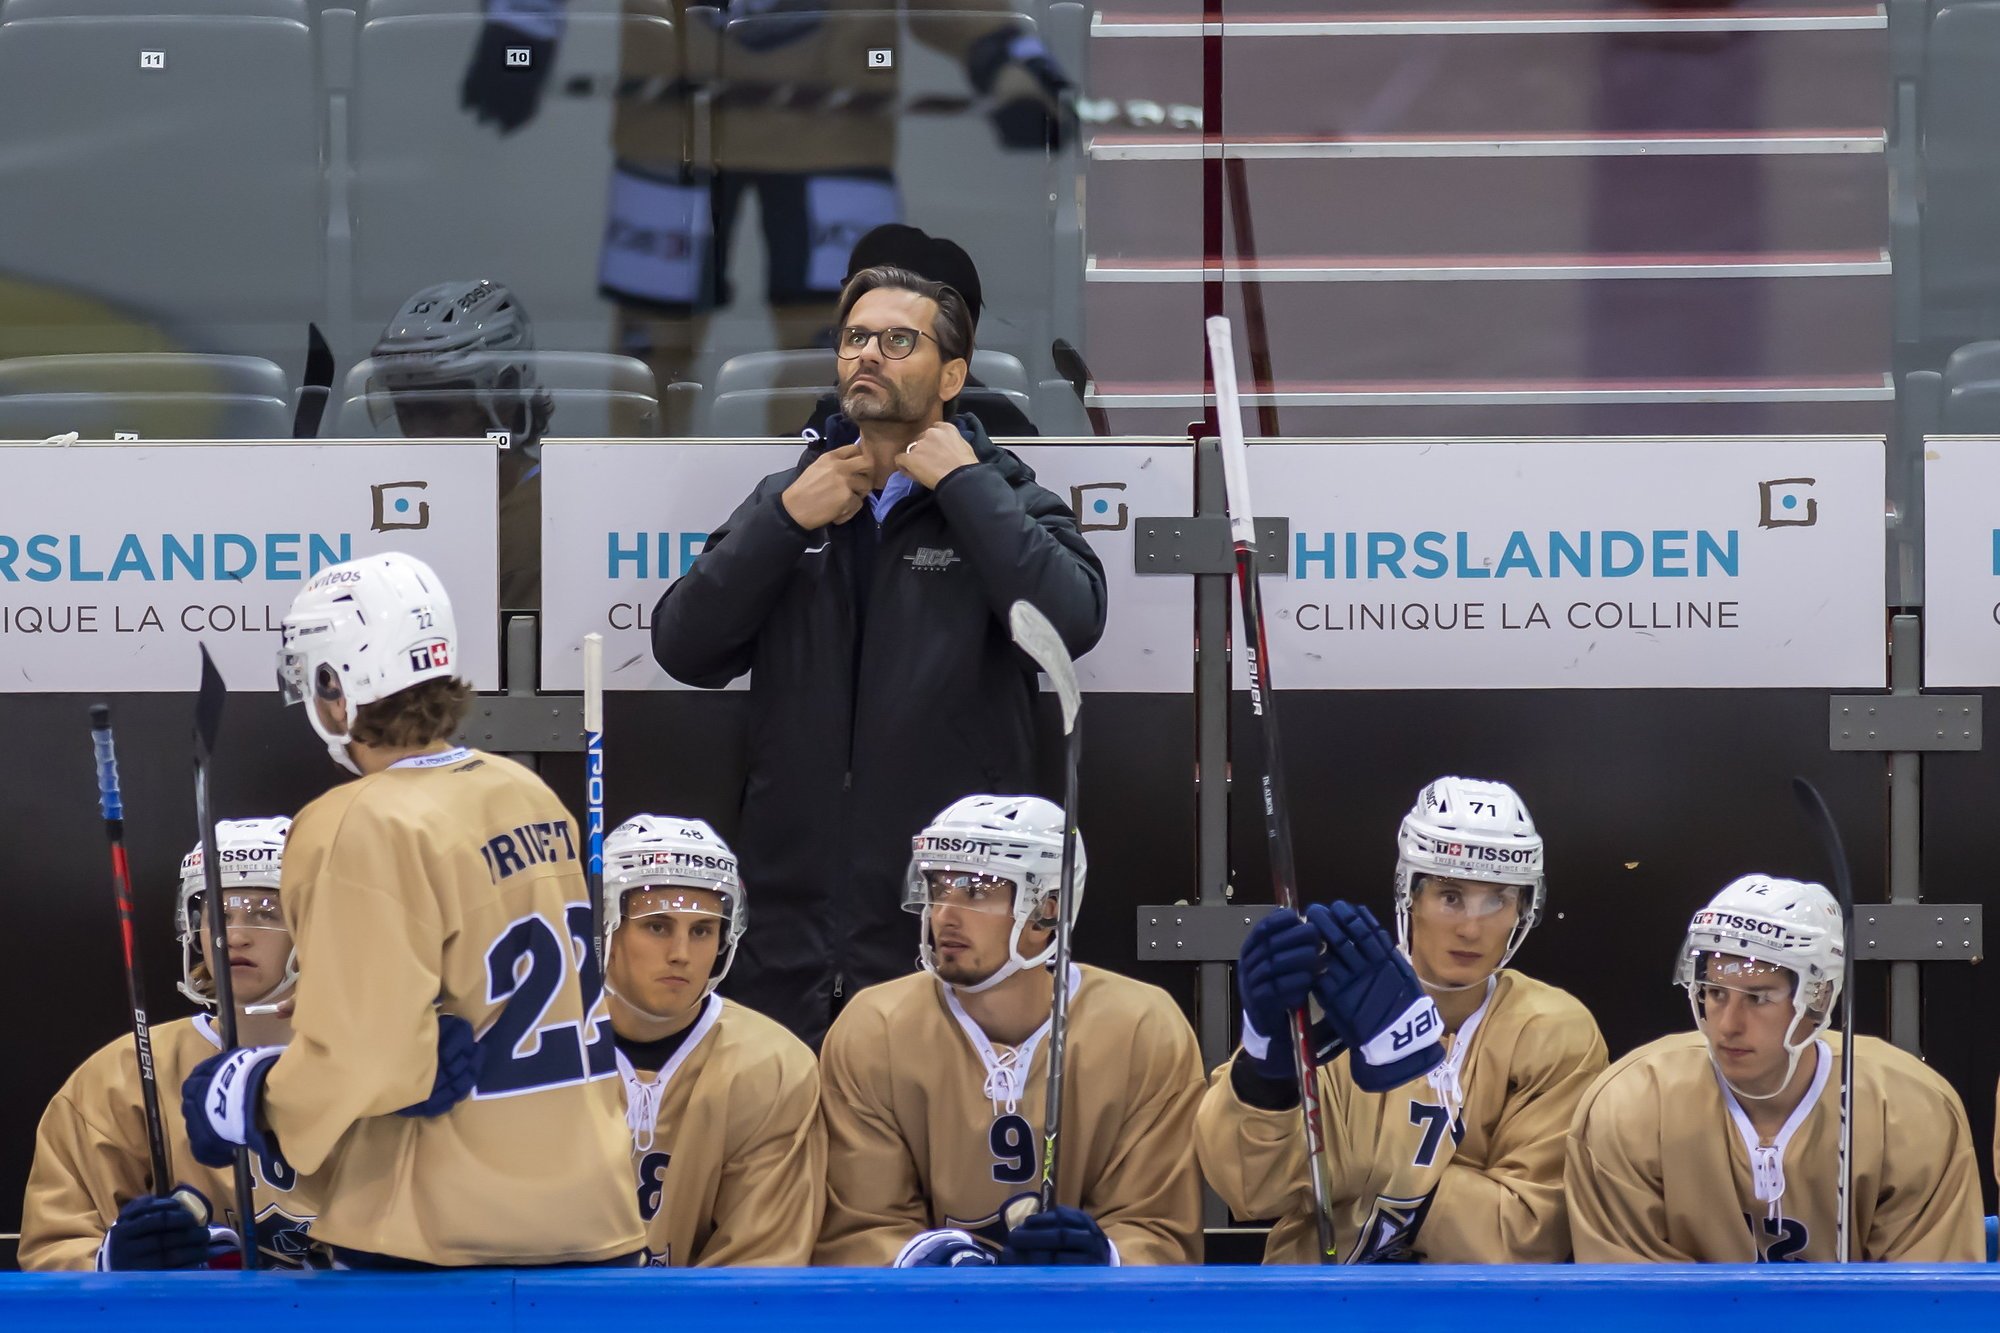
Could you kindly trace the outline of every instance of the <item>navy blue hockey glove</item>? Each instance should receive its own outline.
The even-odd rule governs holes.
[[[1035,1212],[1010,1229],[999,1261],[1003,1265],[1070,1266],[1110,1266],[1116,1263],[1115,1253],[1109,1239],[1094,1219],[1080,1209],[1060,1205],[1051,1209]]]
[[[967,74],[977,93],[998,100],[990,118],[1005,148],[1052,152],[1060,149],[1077,131],[1072,85],[1042,40],[1032,32],[1006,26],[977,39],[968,50]]]
[[[1323,967],[1321,933],[1310,922],[1286,908],[1275,908],[1252,927],[1239,953],[1236,980],[1245,1020],[1266,1045],[1262,1054],[1252,1050],[1246,1033],[1246,1051],[1262,1077],[1275,1081],[1297,1081],[1290,1041],[1290,1016],[1303,1007]]]
[[[99,1256],[99,1269],[106,1271],[171,1270],[207,1267],[211,1249],[210,1231],[206,1216],[206,1201],[188,1186],[178,1186],[173,1196],[143,1195],[123,1206],[107,1235]],[[203,1215],[198,1216],[184,1192],[202,1203]]]
[[[1309,917],[1327,945],[1325,968],[1312,993],[1352,1052],[1349,1068],[1358,1087],[1367,1092],[1386,1092],[1425,1074],[1444,1060],[1443,1023],[1434,1003],[1424,991],[1412,967],[1368,908],[1337,902],[1325,910],[1315,905]]]
[[[564,25],[564,6],[561,0],[488,0],[486,21],[460,85],[460,105],[480,123],[494,125],[503,136],[518,130],[534,117],[556,61],[558,41]]]
[[[257,1047],[241,1047],[209,1057],[191,1071],[182,1087],[182,1107],[193,1156],[204,1165],[221,1168],[231,1165],[235,1148],[246,1146],[268,1161],[282,1162],[273,1138],[260,1131],[256,1123],[264,1080],[285,1048],[279,1044]]]
[[[481,1068],[480,1048],[469,1021],[455,1015],[440,1013],[437,1018],[438,1028],[437,1066],[432,1093],[426,1099],[398,1110],[395,1114],[407,1117],[432,1117],[443,1114],[471,1093]]]

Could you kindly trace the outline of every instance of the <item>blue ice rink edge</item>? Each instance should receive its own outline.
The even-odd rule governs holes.
[[[1054,1270],[923,1271],[819,1270],[630,1272],[489,1270],[458,1275],[262,1274],[0,1275],[0,1331],[20,1333],[189,1329],[456,1333],[664,1327],[754,1333],[904,1333],[995,1325],[1067,1332],[1240,1333],[1263,1328],[1381,1328],[1403,1333],[1556,1333],[1571,1329],[1674,1333],[1715,1326],[1751,1329],[1838,1327],[1916,1330],[1926,1333],[2000,1329],[2000,1267],[1963,1266],[1645,1268],[1140,1269],[1060,1275]]]

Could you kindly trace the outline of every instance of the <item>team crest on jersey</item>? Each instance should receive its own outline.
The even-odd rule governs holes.
[[[289,1268],[309,1267],[314,1254],[314,1243],[309,1233],[312,1219],[300,1219],[273,1203],[257,1213],[256,1240],[259,1252],[274,1266]]]
[[[1421,1256],[1414,1246],[1434,1197],[1434,1192],[1415,1198],[1397,1198],[1378,1196],[1367,1219],[1360,1228],[1355,1246],[1344,1262],[1350,1264],[1416,1263]]]
[[[960,1230],[971,1236],[983,1246],[997,1255],[1005,1247],[1007,1230],[1002,1211],[998,1210],[980,1219],[969,1221],[948,1216],[940,1223],[943,1228]]]
[[[939,572],[948,570],[951,565],[960,562],[961,558],[953,548],[920,547],[913,552],[902,557],[911,564],[913,570]]]

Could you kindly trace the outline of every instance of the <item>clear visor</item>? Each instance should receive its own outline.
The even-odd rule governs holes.
[[[283,703],[287,706],[303,703],[307,696],[307,668],[305,655],[286,645],[278,650],[276,672],[277,684]]]
[[[1420,920],[1440,920],[1485,919],[1504,912],[1521,913],[1524,889],[1516,885],[1425,876],[1420,878],[1413,896],[1412,912]]]
[[[256,929],[289,932],[289,927],[282,910],[277,890],[266,887],[246,887],[224,891],[222,898],[225,928],[230,931]],[[206,926],[205,894],[198,892],[188,898],[189,925],[198,932]]]
[[[621,901],[621,914],[627,920],[673,914],[704,916],[734,924],[740,921],[743,905],[738,897],[718,890],[679,885],[649,885],[626,890]]]
[[[906,884],[904,909],[913,913],[940,907],[951,907],[999,916],[1013,916],[1017,885],[1010,877],[942,863],[919,860],[913,863]]]
[[[1735,996],[1755,1010],[1780,1005],[1789,1007],[1793,1004],[1797,980],[1790,970],[1766,961],[1696,949],[1684,954],[1677,981],[1687,989],[1700,1014],[1711,1004],[1723,1004]]]

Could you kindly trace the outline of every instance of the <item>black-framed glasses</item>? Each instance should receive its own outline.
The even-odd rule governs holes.
[[[871,341],[876,341],[883,357],[890,360],[905,359],[914,351],[923,337],[930,337],[936,342],[935,336],[916,329],[905,327],[893,327],[881,330],[872,330],[857,326],[846,326],[840,330],[836,342],[837,355],[842,359],[856,359],[865,351]]]

